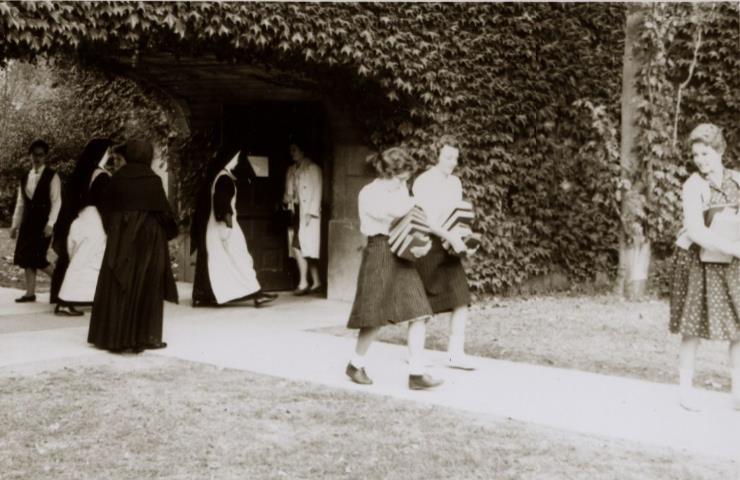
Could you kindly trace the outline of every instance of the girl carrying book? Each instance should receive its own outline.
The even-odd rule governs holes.
[[[353,382],[360,384],[373,384],[365,369],[365,355],[382,327],[386,325],[408,322],[409,374],[409,388],[417,390],[438,386],[443,382],[424,373],[422,357],[426,331],[426,321],[432,313],[422,282],[413,263],[398,257],[391,252],[389,241],[389,229],[393,220],[402,217],[412,210],[415,204],[408,191],[407,182],[411,174],[412,164],[410,156],[402,148],[392,148],[385,151],[373,161],[378,177],[362,189],[358,198],[358,207],[361,231],[367,238],[367,244],[364,248],[355,297],[347,327],[353,329],[359,329],[355,352],[346,369],[346,373]],[[420,247],[412,248],[412,253],[418,257],[425,255],[430,247]]]
[[[466,276],[459,255],[469,253],[468,248],[457,233],[445,230],[442,226],[443,222],[463,199],[462,186],[459,178],[452,174],[458,163],[459,152],[456,139],[448,135],[442,135],[434,147],[438,155],[436,164],[417,177],[413,185],[413,194],[426,214],[432,233],[432,244],[430,252],[416,263],[434,314],[451,312],[449,327],[448,354],[448,367],[472,371],[476,367],[464,352],[465,330],[471,298]],[[449,243],[455,254],[448,253],[443,246],[443,241]]]
[[[700,124],[691,133],[689,137],[694,165],[698,171],[690,176],[683,185],[682,199],[683,209],[683,228],[679,234],[673,261],[674,267],[670,303],[670,332],[682,336],[679,357],[679,379],[680,405],[689,410],[699,410],[692,387],[696,352],[700,339],[729,341],[732,370],[732,396],[735,409],[740,409],[740,261],[740,243],[736,237],[722,235],[709,228],[716,215],[727,215],[730,222],[736,221],[737,208],[740,201],[740,173],[724,167],[722,158],[726,145],[721,129],[714,124]]]

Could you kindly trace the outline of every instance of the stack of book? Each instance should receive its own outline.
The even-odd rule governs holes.
[[[476,250],[480,245],[481,239],[480,235],[472,231],[472,226],[475,216],[473,207],[470,202],[462,200],[454,207],[446,219],[441,225],[444,230],[457,233],[470,251]],[[449,243],[445,241],[442,246],[450,253],[454,254],[454,250]]]
[[[431,241],[429,237],[430,229],[427,223],[427,219],[422,209],[417,206],[404,216],[392,223],[389,234],[389,243],[392,252],[399,257],[411,261],[418,259],[411,253],[411,249],[417,247],[427,247]]]
[[[705,221],[710,231],[716,235],[732,242],[740,241],[740,217],[737,212],[738,211],[737,204],[714,205],[704,213],[705,217]],[[731,263],[733,257],[718,251],[709,249],[702,248],[700,251],[700,260],[705,263]]]

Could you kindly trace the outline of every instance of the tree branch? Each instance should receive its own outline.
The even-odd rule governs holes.
[[[680,108],[682,99],[683,91],[688,85],[692,79],[695,68],[698,62],[698,53],[702,43],[702,33],[703,29],[701,21],[698,21],[696,32],[696,39],[694,47],[693,59],[689,67],[689,71],[687,77],[684,82],[682,82],[677,91],[677,100],[674,117],[672,146],[675,148],[677,144],[678,124],[680,113]]]

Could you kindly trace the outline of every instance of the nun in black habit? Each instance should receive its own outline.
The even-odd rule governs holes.
[[[107,235],[107,243],[95,293],[88,338],[88,342],[100,348],[116,352],[127,350],[139,351],[167,347],[162,341],[163,305],[164,300],[177,303],[178,297],[168,251],[168,241],[177,236],[178,228],[160,178],[151,168],[153,152],[151,143],[146,140],[129,140],[121,151],[127,163],[112,176],[104,202],[106,210],[104,225]]]
[[[83,313],[75,308],[76,304],[91,304],[97,279],[97,274],[102,258],[102,249],[105,244],[105,235],[100,225],[100,212],[103,196],[110,178],[109,174],[101,163],[106,157],[106,153],[112,143],[108,138],[97,138],[89,141],[80,155],[73,171],[64,186],[61,211],[54,228],[52,247],[58,257],[51,280],[50,303],[57,303],[54,313],[58,315],[79,316]],[[84,235],[83,248],[71,252],[69,239],[71,227],[74,222]],[[71,274],[67,277],[72,252],[77,257]],[[66,287],[64,298],[59,298],[63,283]],[[81,242],[71,242],[75,246]]]
[[[277,299],[277,295],[263,292],[257,278],[252,258],[248,250],[244,234],[237,220],[236,202],[237,190],[237,177],[251,182],[255,175],[247,159],[238,152],[220,152],[209,165],[206,176],[200,190],[191,228],[191,254],[197,252],[195,273],[192,298],[193,306],[220,305],[230,302],[246,300],[252,300],[256,308]]]

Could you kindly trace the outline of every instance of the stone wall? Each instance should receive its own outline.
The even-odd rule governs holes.
[[[333,145],[333,154],[332,205],[328,231],[329,256],[327,269],[328,285],[327,297],[333,300],[352,301],[356,288],[357,275],[361,259],[361,251],[366,242],[359,230],[359,222],[357,210],[357,197],[361,188],[374,178],[372,170],[366,165],[365,158],[373,152],[362,143],[361,133],[354,125],[349,114],[339,106],[326,104]]]

